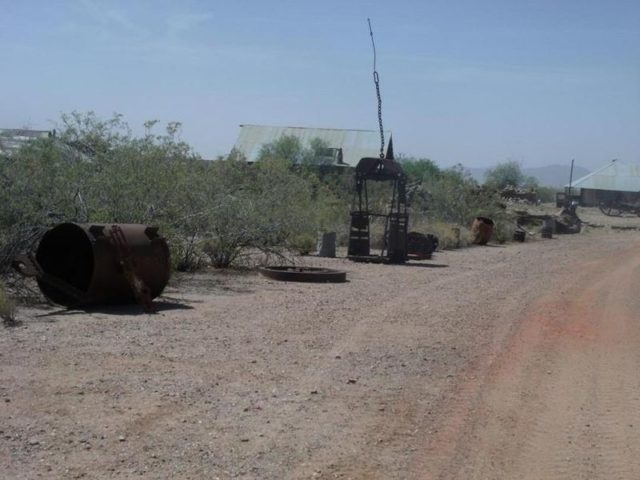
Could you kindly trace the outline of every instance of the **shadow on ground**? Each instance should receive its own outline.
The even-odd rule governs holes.
[[[450,266],[446,264],[430,263],[415,263],[409,262],[399,266],[409,267],[413,267],[434,268],[447,268]]]
[[[153,312],[146,312],[143,307],[137,304],[109,305],[90,306],[85,308],[63,308],[40,314],[35,316],[37,318],[43,318],[55,316],[61,316],[98,313],[110,315],[147,315],[166,311],[181,310],[190,310],[194,308],[181,300],[166,298],[152,302]]]

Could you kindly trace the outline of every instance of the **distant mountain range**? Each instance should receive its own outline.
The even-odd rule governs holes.
[[[542,186],[555,187],[560,187],[569,183],[570,171],[570,165],[550,165],[542,167],[530,167],[532,168],[523,167],[522,171],[525,175],[535,177]],[[466,170],[480,183],[484,182],[486,173],[491,168],[467,168]],[[590,173],[590,170],[580,166],[574,165],[573,179],[574,181]]]

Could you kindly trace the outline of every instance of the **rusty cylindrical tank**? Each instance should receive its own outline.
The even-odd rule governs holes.
[[[44,295],[54,302],[65,306],[99,304],[115,304],[141,302],[140,293],[149,301],[161,294],[170,277],[170,256],[166,240],[158,234],[157,228],[136,224],[89,224],[63,223],[52,228],[42,238],[36,252],[36,260],[41,271],[37,282]]]
[[[471,229],[473,236],[473,243],[480,245],[486,245],[492,237],[494,229],[494,221],[486,217],[476,217],[473,222]]]

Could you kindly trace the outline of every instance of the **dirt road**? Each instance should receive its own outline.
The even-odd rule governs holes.
[[[574,277],[557,290],[547,292],[530,308],[512,336],[501,348],[479,387],[475,387],[462,429],[457,434],[452,455],[435,478],[602,479],[640,479],[640,381],[637,373],[640,365],[640,299],[637,294],[640,283],[640,244],[634,242],[631,246],[581,261]]]
[[[320,285],[279,283],[253,274],[204,274],[180,279],[167,292],[158,315],[145,315],[132,308],[91,312],[21,309],[22,327],[2,330],[0,344],[0,477],[10,479],[54,478],[435,479],[640,479],[640,314],[640,237],[635,233],[593,232],[531,243],[438,253],[433,260],[400,267],[354,264],[342,259],[307,259],[307,263],[347,269],[349,283]]]

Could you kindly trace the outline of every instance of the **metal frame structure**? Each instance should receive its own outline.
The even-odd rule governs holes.
[[[351,219],[348,252],[348,258],[353,261],[403,264],[408,258],[407,246],[408,214],[407,209],[406,176],[400,165],[391,158],[362,158],[355,169],[355,188],[351,214]],[[369,208],[369,194],[367,185],[369,181],[382,182],[392,182],[393,192],[390,206],[387,213],[371,212]],[[372,217],[381,217],[385,219],[383,250],[377,255],[371,253],[370,225]]]

